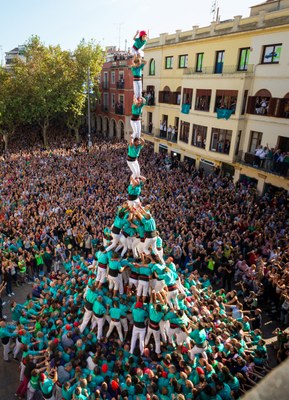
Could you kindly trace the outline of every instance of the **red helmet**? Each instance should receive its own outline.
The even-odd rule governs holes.
[[[145,31],[140,31],[139,35],[140,39],[141,37],[147,35],[147,32]]]

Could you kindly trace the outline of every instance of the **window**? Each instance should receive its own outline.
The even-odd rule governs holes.
[[[194,124],[193,127],[192,145],[197,147],[205,149],[206,143],[207,131],[207,127],[205,126],[198,125]]]
[[[108,89],[108,74],[109,73],[105,72],[103,78],[103,89]]]
[[[283,44],[276,44],[274,45],[270,45],[264,46],[263,50],[262,61],[263,64],[274,63],[278,64],[279,63],[282,45]]]
[[[232,114],[235,114],[238,92],[237,90],[217,90],[216,93],[215,112],[216,112],[218,108],[230,110],[234,110]]]
[[[169,56],[165,58],[165,69],[172,69],[173,67],[173,56]]]
[[[115,84],[115,72],[113,72],[115,71],[111,72],[111,83],[114,84]]]
[[[204,111],[209,111],[210,106],[211,94],[211,90],[209,90],[197,89],[195,106],[195,110]]]
[[[124,81],[124,72],[123,71],[119,71],[119,81]]]
[[[186,143],[188,143],[189,137],[190,123],[182,121],[181,120],[180,129],[180,140]]]
[[[170,88],[167,86],[165,86],[163,91],[159,91],[159,100],[158,98],[159,103],[164,103],[171,104],[172,94]]]
[[[103,109],[104,111],[108,111],[109,103],[108,93],[104,93],[103,96]]]
[[[223,70],[224,56],[225,51],[217,51],[216,54],[215,72],[216,74],[218,73],[222,73]]]
[[[262,139],[263,132],[252,131],[250,133],[250,140],[249,149],[248,149],[250,153],[254,154],[256,149],[260,146]]]
[[[220,153],[229,154],[231,143],[232,135],[232,131],[223,129],[212,128],[212,133],[210,150],[216,152]]]
[[[123,104],[124,104],[124,95],[119,95],[119,102]]]
[[[238,71],[247,71],[249,61],[250,53],[250,48],[244,48],[240,49],[240,50],[238,66]]]
[[[149,67],[149,75],[155,75],[155,61],[153,58],[150,62]]]
[[[182,112],[185,113],[189,113],[191,106],[192,102],[193,90],[194,89],[184,88],[183,92],[182,107]]]
[[[179,68],[187,68],[188,60],[188,55],[180,55],[179,58]]]
[[[111,107],[114,108],[115,106],[115,94],[111,94]]]
[[[204,53],[197,53],[196,66],[196,72],[202,72],[203,70],[203,61]]]

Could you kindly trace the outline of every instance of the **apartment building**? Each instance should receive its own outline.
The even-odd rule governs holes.
[[[110,48],[107,53],[107,57],[102,69],[100,81],[100,87],[101,91],[100,100],[97,105],[96,110],[96,127],[97,131],[102,133],[105,138],[128,138],[131,130],[130,124],[131,108],[133,100],[133,80],[130,68],[132,62],[132,58],[126,51],[116,51],[116,49]]]
[[[272,1],[264,2],[251,7],[250,17],[234,16],[231,20],[211,22],[210,26],[202,27],[195,26],[189,31],[178,30],[173,34],[165,33],[149,40],[145,50],[146,66],[144,70],[143,91],[154,94],[155,100],[145,108],[143,115],[143,134],[145,139],[153,143],[156,152],[163,151],[182,160],[187,160],[208,173],[218,166],[225,172],[233,176],[235,181],[244,180],[256,185],[260,193],[269,188],[284,188],[289,191],[288,166],[285,162],[289,159],[289,0]],[[262,149],[262,158],[258,157]]]

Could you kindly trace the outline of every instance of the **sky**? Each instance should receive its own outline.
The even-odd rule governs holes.
[[[213,18],[211,11],[214,0],[77,0],[0,0],[0,64],[4,62],[4,53],[24,43],[33,35],[37,35],[45,45],[60,45],[62,49],[73,50],[83,38],[87,41],[94,38],[101,46],[115,46],[123,50],[132,46],[135,30],[148,30],[150,38],[157,37],[161,33],[174,33],[178,28],[183,31],[190,30],[194,25],[209,26]],[[236,15],[249,16],[250,6],[262,3],[262,0],[215,0],[218,4],[221,20],[231,19]]]

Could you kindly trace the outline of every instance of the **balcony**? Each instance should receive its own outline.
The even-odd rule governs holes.
[[[255,65],[252,64],[248,65],[246,70],[238,70],[236,65],[226,66],[228,65],[223,65],[222,70],[222,72],[216,72],[216,67],[214,66],[203,67],[201,71],[196,70],[196,67],[192,68],[188,68],[184,69],[183,74],[186,75],[209,75],[207,74],[221,75],[244,74],[249,74],[253,73],[254,66]]]
[[[262,161],[259,157],[252,153],[248,152],[247,152],[243,154],[243,157],[238,157],[238,158],[237,162],[251,167],[260,171],[266,172],[275,175],[282,176],[288,179],[289,179],[288,172],[289,169],[287,164],[283,162],[277,162],[273,160],[267,159],[263,159]]]
[[[172,134],[168,135],[166,131],[164,132],[163,130],[161,133],[160,129],[156,129],[152,127],[143,125],[142,128],[142,132],[153,137],[165,140],[169,142],[176,143],[177,141],[177,136],[176,132],[173,136]]]
[[[111,68],[126,67],[128,64],[127,60],[119,60],[117,61],[113,61],[111,65]]]
[[[116,88],[119,89],[124,89],[125,85],[125,81],[123,80],[119,80],[121,81],[117,81],[116,84]]]

